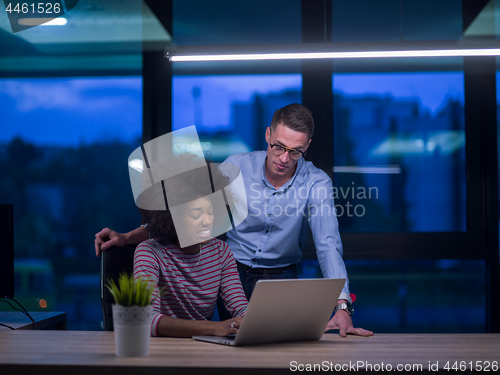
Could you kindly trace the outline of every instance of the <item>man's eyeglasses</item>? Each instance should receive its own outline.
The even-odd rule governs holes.
[[[304,152],[294,149],[283,146],[276,144],[270,144],[270,146],[274,153],[278,156],[282,155],[286,152],[288,152],[291,159],[297,160],[306,155],[306,152]]]

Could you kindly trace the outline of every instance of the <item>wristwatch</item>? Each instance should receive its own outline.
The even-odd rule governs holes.
[[[354,310],[351,302],[346,301],[338,304],[335,309],[335,313],[336,312],[339,310],[344,310],[350,317],[354,312]]]

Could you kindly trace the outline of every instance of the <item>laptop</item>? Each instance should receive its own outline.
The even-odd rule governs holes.
[[[256,284],[243,320],[237,334],[229,335],[224,337],[212,336],[192,336],[196,340],[221,344],[239,346],[272,343],[317,340],[321,338],[337,303],[341,291],[345,283],[345,279],[276,279],[272,280],[261,280]]]

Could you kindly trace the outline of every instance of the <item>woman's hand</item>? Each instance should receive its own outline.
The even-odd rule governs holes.
[[[219,322],[213,322],[213,330],[212,335],[219,336],[226,336],[229,334],[236,334],[240,325],[243,320],[243,318],[239,317],[235,317],[230,319]]]

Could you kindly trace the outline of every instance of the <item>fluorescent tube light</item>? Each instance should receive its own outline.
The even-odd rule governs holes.
[[[333,173],[350,173],[371,174],[397,174],[401,173],[401,168],[396,165],[390,165],[386,166],[333,166]]]
[[[358,58],[384,58],[407,57],[457,57],[480,56],[500,56],[500,48],[492,49],[465,49],[423,50],[379,51],[340,52],[296,53],[273,53],[251,54],[230,54],[208,55],[177,55],[169,56],[170,61],[175,62],[217,61],[233,61],[256,60],[275,60],[298,59],[335,59]]]
[[[53,18],[55,19],[47,18],[19,18],[18,20],[18,24],[24,26],[63,26],[67,24],[67,19],[63,17]]]

